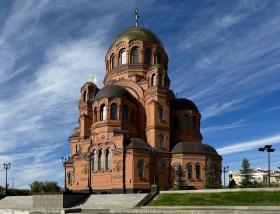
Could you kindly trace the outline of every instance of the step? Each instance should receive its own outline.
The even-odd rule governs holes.
[[[115,209],[123,209],[132,208],[136,206],[147,194],[109,194],[105,195],[91,195],[83,205],[77,206],[83,210],[89,209],[91,210],[98,209],[102,210]]]
[[[28,209],[33,207],[33,200],[32,196],[8,196],[0,200],[0,208],[8,209],[12,209],[16,208],[21,209]]]

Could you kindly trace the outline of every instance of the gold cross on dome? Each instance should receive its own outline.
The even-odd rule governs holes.
[[[135,12],[135,17],[136,23],[136,27],[138,27],[139,23],[139,21],[140,17],[138,13],[138,9],[136,7]]]

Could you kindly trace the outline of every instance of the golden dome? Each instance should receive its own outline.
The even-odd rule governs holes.
[[[130,27],[118,34],[118,35],[113,41],[111,46],[113,46],[117,44],[122,41],[128,42],[134,40],[139,40],[144,42],[147,41],[151,42],[157,45],[158,45],[164,49],[164,47],[162,43],[158,37],[153,32],[146,28],[140,27]]]

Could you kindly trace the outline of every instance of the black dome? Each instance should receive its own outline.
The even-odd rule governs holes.
[[[190,110],[194,110],[198,112],[199,112],[199,111],[196,105],[191,100],[184,98],[179,98],[177,99],[171,100],[170,103],[172,109],[177,110],[183,110],[187,109]]]
[[[139,138],[130,138],[126,143],[126,144],[125,148],[128,149],[143,149],[150,150],[150,146],[143,140]]]
[[[94,86],[96,85],[92,82],[87,82],[82,85],[84,86]]]
[[[113,97],[126,98],[133,99],[132,95],[124,88],[118,85],[114,85],[112,84],[104,87],[98,91],[95,97],[95,100],[98,100],[102,98],[109,98]]]
[[[213,154],[218,155],[217,151],[216,150],[216,149],[211,146],[207,144],[202,144],[206,153],[209,154]]]
[[[184,142],[183,140],[183,142],[179,142],[172,148],[171,153],[175,154],[177,153],[181,153],[198,154],[206,154],[219,155],[215,149],[211,146],[206,144],[198,143],[200,142],[188,141]]]

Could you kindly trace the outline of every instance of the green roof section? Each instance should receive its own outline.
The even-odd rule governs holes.
[[[151,42],[162,47],[164,50],[164,47],[161,41],[157,36],[157,35],[148,29],[147,28],[139,27],[130,27],[118,34],[118,35],[113,41],[111,45],[111,48],[114,44],[115,45],[122,41],[126,41],[126,42],[134,40],[139,40],[144,42],[146,41]]]

